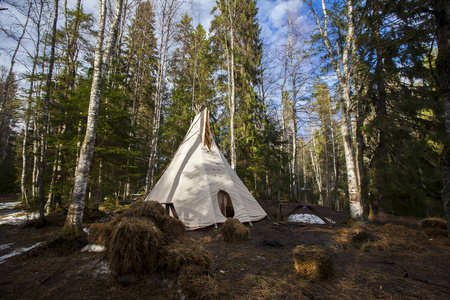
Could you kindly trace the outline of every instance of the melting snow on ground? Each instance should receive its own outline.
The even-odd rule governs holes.
[[[0,256],[0,264],[2,264],[6,259],[20,254],[28,251],[38,246],[38,245],[42,243],[40,242],[37,243],[29,247],[26,247],[17,249],[10,253],[2,256]],[[7,244],[5,245],[9,245],[11,244]],[[4,245],[3,245],[1,246],[6,246]],[[6,249],[5,247],[4,249]]]
[[[310,224],[324,224],[326,223],[317,216],[312,214],[292,214],[294,215],[290,215],[287,219],[288,222],[298,222]],[[328,220],[330,223],[330,219],[326,218],[324,219]],[[335,223],[334,220],[333,223]]]
[[[89,244],[85,246],[81,249],[81,252],[102,252],[106,250],[106,248],[104,246],[92,244]]]
[[[3,202],[5,203],[0,203],[0,209],[13,209],[18,205],[22,203],[20,202]]]
[[[10,214],[0,219],[0,225],[4,224],[15,225],[20,225],[25,223],[28,221],[36,219],[39,217],[39,213],[36,212],[32,213],[19,212],[11,214]]]

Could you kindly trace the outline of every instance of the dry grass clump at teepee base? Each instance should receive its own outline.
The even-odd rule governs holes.
[[[428,218],[423,220],[419,222],[419,227],[423,229],[426,234],[431,237],[446,237],[448,236],[447,227],[447,223],[445,219],[441,218]]]
[[[293,253],[297,275],[304,279],[311,280],[321,280],[329,278],[333,275],[333,261],[329,253],[323,249],[315,246],[306,247],[302,245],[300,245],[295,248]]]
[[[124,213],[115,217],[109,223],[99,223],[91,225],[89,241],[93,243],[104,245],[107,247],[106,257],[110,268],[119,280],[126,275],[136,275],[158,271],[166,271],[173,274],[178,274],[182,268],[189,266],[196,266],[203,269],[209,274],[211,259],[209,252],[197,241],[185,238],[186,227],[182,221],[168,216],[162,205],[155,201],[136,201]],[[217,299],[215,298],[203,298],[207,299]]]
[[[109,243],[114,226],[111,222],[107,222],[105,223],[94,223],[90,225],[89,229],[88,242],[91,244],[95,244],[105,246]]]
[[[108,256],[110,269],[117,275],[132,274],[138,274],[146,272],[150,273],[155,271],[158,248],[161,245],[163,236],[161,232],[153,222],[146,218],[130,217],[124,219],[114,228],[108,251]]]
[[[156,201],[148,201],[138,200],[140,201],[133,202],[124,213],[124,214],[144,217],[148,218],[154,222],[157,226],[161,226],[163,222],[166,217],[166,213],[164,208],[161,204]]]
[[[179,284],[182,289],[191,299],[212,300],[220,300],[231,299],[231,295],[229,292],[228,286],[223,282],[218,280],[205,268],[194,265],[190,265],[182,268],[178,276],[178,280]]]
[[[182,238],[177,241],[164,246],[159,253],[158,264],[160,268],[166,270],[170,273],[179,273],[182,267],[195,265],[203,268],[209,270],[211,263],[211,257],[209,253],[198,241],[187,238]]]
[[[172,217],[166,217],[162,223],[161,228],[161,230],[165,235],[168,240],[173,241],[179,239],[185,235],[186,231],[186,227],[182,221],[178,219],[176,219]]]
[[[220,229],[220,233],[221,233],[225,242],[234,243],[236,243],[248,240],[248,235],[249,237],[250,230],[238,220],[236,219],[228,218]]]

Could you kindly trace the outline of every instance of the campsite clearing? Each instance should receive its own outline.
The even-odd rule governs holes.
[[[214,226],[187,232],[186,236],[200,242],[210,252],[212,259],[212,271],[216,279],[228,286],[233,299],[392,299],[448,299],[450,295],[450,247],[444,238],[429,238],[419,226],[419,218],[384,215],[373,222],[367,224],[368,240],[353,238],[360,229],[338,224],[347,218],[347,213],[333,211],[333,221],[338,221],[337,225],[286,224],[275,225],[276,219],[266,219],[253,223],[248,241],[236,244],[225,243]],[[102,253],[78,251],[69,255],[50,249],[45,251],[31,252],[6,259],[0,266],[2,270],[0,278],[0,298],[7,299],[182,299],[184,294],[173,277],[160,275],[149,275],[129,284],[121,285],[111,275]],[[324,281],[304,281],[295,275],[293,251],[297,245],[317,246],[330,252],[334,263],[334,277]],[[0,226],[0,245],[9,245],[0,248],[0,257],[15,249],[29,247],[57,233],[65,219],[63,213],[49,216],[49,226],[37,230],[31,227],[4,224]],[[262,204],[270,216],[276,215],[277,205]],[[328,217],[329,209],[315,207],[323,216]]]

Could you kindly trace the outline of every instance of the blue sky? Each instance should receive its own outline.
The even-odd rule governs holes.
[[[283,44],[287,30],[282,26],[286,25],[286,11],[290,9],[302,11],[303,2],[300,0],[257,0],[258,14],[258,19],[262,30],[261,37],[265,45],[274,46]],[[215,4],[214,0],[194,0],[193,2],[185,4],[180,11],[180,15],[186,12],[193,17],[195,23],[201,23],[207,31],[210,23],[213,17],[210,13]],[[92,0],[81,0],[85,11],[92,14],[96,19],[98,16],[98,1]],[[0,48],[2,47],[9,49],[9,53],[15,47],[16,43],[5,38],[4,34],[0,34],[0,39],[4,39],[3,43]],[[10,62],[10,58],[3,49],[0,52],[0,64],[9,67]],[[16,73],[23,73],[28,70],[19,57],[14,68]],[[6,14],[2,13],[3,23],[8,22],[16,22],[12,19],[6,19]],[[68,0],[68,7],[72,8],[76,5],[76,0]],[[62,15],[62,8],[64,1],[60,0],[60,12]],[[0,1],[2,7],[9,7],[2,1]],[[62,26],[63,21],[62,16],[59,22],[59,26]],[[14,9],[10,8],[8,14],[14,13]],[[18,3],[17,1],[25,2],[27,0],[14,0]],[[30,51],[33,47],[31,44],[29,44]],[[22,50],[22,56],[24,51]]]

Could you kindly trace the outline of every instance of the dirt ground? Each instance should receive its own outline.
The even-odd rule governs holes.
[[[279,223],[273,218],[256,222],[250,227],[250,240],[239,244],[227,244],[221,238],[219,231],[213,227],[187,232],[186,236],[201,241],[212,257],[212,271],[215,277],[228,286],[233,299],[450,299],[450,248],[446,238],[430,238],[418,226],[420,220],[412,217],[397,217],[390,215],[383,215],[365,225],[371,237],[368,241],[356,242],[351,239],[359,229],[340,223],[349,216],[342,212],[332,212],[332,218],[338,222],[334,226]],[[110,273],[103,253],[78,251],[69,255],[50,249],[46,251],[34,251],[6,259],[0,265],[0,299],[188,299],[176,283],[176,278],[165,275],[148,275],[131,284],[121,285]],[[64,214],[49,217],[49,225],[41,229],[25,226],[0,225],[0,258],[17,248],[30,246],[47,239],[59,232],[64,221]],[[293,251],[297,245],[318,246],[327,250],[331,255],[334,262],[334,274],[332,278],[324,281],[308,281],[300,279],[295,273]],[[264,205],[270,216],[276,216],[276,204]],[[317,207],[319,214],[330,217],[330,209]],[[0,201],[12,201],[4,198]],[[8,244],[10,248],[1,247]]]

